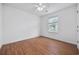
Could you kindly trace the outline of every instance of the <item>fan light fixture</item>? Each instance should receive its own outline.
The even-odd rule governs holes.
[[[38,11],[42,11],[46,6],[44,4],[40,3],[36,4],[35,6]]]

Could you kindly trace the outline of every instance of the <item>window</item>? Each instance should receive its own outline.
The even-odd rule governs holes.
[[[58,30],[58,17],[56,16],[54,17],[52,17],[48,19],[48,32],[57,32]]]

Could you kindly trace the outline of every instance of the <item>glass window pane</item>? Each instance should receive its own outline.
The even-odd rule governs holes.
[[[57,17],[52,17],[48,19],[48,31],[51,32],[57,32],[58,30],[58,17],[56,16]]]

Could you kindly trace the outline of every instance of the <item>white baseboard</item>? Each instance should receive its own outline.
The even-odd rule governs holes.
[[[61,41],[72,44],[77,45],[77,43],[76,42],[66,41],[68,40],[63,40],[55,38],[53,38],[50,36],[40,35],[46,37],[53,39],[55,39]]]
[[[13,41],[9,41],[8,43],[8,41],[3,43],[3,45],[4,45],[16,42],[29,39],[37,37],[39,37],[39,35],[34,35],[36,36],[32,36],[19,39]]]

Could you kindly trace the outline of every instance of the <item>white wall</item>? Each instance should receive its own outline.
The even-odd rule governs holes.
[[[2,4],[0,2],[0,48],[2,44]]]
[[[9,43],[22,40],[25,39],[31,38],[39,36],[39,17],[35,16],[37,15],[29,14],[29,13],[15,8],[4,5],[3,10],[4,8],[3,12],[4,10],[3,17],[3,37],[4,35],[3,40],[3,44]]]
[[[42,16],[39,18],[38,16],[31,14],[29,14],[29,13],[15,8],[4,5],[3,8],[4,13],[3,14],[3,37],[2,41],[3,39],[2,43],[4,44],[13,42],[18,41],[25,39],[32,38],[40,35],[41,34],[43,36],[44,36],[57,39],[63,41],[76,44],[76,34],[75,29],[76,31],[76,24],[75,26],[76,20],[76,15],[75,11],[76,13],[76,8],[75,6],[67,8],[64,9],[50,14],[43,16]],[[57,15],[59,18],[59,23],[58,27],[59,25],[58,33],[50,33],[47,31],[48,27],[47,29],[48,24],[47,26],[47,21],[48,17],[55,16]],[[40,29],[40,25],[41,23],[41,28]],[[40,21],[41,18],[41,22]],[[41,33],[39,33],[40,31]]]
[[[77,26],[79,26],[79,5],[78,3],[77,8],[78,12],[77,17]],[[77,33],[77,40],[79,41],[79,28],[77,28],[78,32]],[[79,49],[79,43],[77,45]]]
[[[76,38],[76,5],[69,7],[56,12],[43,16],[41,16],[41,35],[44,36],[51,38],[55,38],[55,39],[67,42],[71,43],[76,44],[77,39]],[[58,16],[59,18],[58,23],[59,29],[58,27],[58,32],[56,33],[50,33],[48,32],[48,28],[47,25],[48,27],[48,22],[47,22],[49,17],[51,17],[52,16]]]

